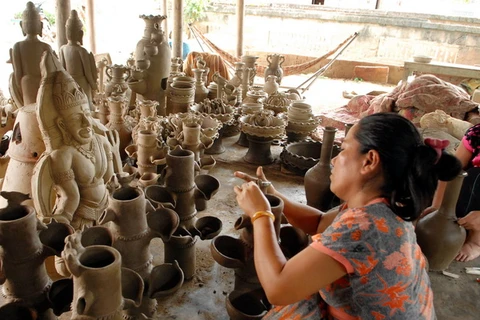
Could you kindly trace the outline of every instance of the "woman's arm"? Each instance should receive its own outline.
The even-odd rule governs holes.
[[[287,261],[279,246],[276,236],[272,219],[264,215],[253,221],[254,245],[254,254],[255,268],[260,281],[270,303],[277,305],[284,305],[293,303],[301,300],[345,275],[346,271],[344,266],[328,255],[313,248],[308,247]],[[258,211],[270,211],[270,205],[260,190],[257,184],[250,182],[234,188],[239,205],[250,218]],[[306,213],[306,217],[311,216]]]

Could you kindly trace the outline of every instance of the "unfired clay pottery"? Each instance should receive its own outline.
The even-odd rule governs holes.
[[[240,115],[251,114],[262,110],[263,108],[263,104],[261,103],[242,103],[240,106]],[[239,137],[239,138],[236,143],[241,146],[246,147],[250,146],[249,145],[249,144],[246,134],[242,131],[241,130]]]
[[[248,76],[243,80],[248,80],[248,86],[250,86],[254,83],[254,79],[256,75],[256,62],[259,57],[257,56],[245,55],[241,57],[241,62],[245,63],[244,70],[248,70]],[[245,93],[248,89],[248,87],[245,91]]]
[[[5,160],[8,160],[8,164],[2,184],[1,190],[6,191],[14,191],[29,194],[31,193],[31,181],[35,165],[45,150],[45,145],[42,138],[37,119],[36,112],[36,104],[21,107],[18,112],[15,121],[11,142],[9,146]],[[6,206],[6,200],[0,197],[0,208]],[[25,204],[33,207],[33,200],[28,200]]]
[[[22,14],[22,20],[20,24],[25,39],[16,43],[10,51],[10,57],[13,67],[13,71],[12,78],[10,82],[10,91],[13,99],[18,107],[35,103],[41,79],[40,64],[43,52],[47,51],[51,52],[52,48],[46,43],[39,40],[37,36],[42,34],[42,25],[41,18],[33,2],[28,1],[26,7]]]
[[[96,63],[93,54],[82,47],[83,43],[83,24],[78,15],[77,10],[72,10],[66,24],[66,35],[68,40],[67,44],[62,46],[59,51],[59,58],[65,69],[69,72],[85,93],[89,102],[90,110],[94,111],[95,109],[92,99],[93,91],[97,89],[97,83],[98,73],[96,67]]]
[[[263,88],[265,92],[269,95],[270,95],[278,91],[279,87],[279,85],[277,82],[277,76],[273,75],[268,75],[265,80],[265,83]]]
[[[234,64],[235,69],[234,76],[227,82],[230,84],[238,88],[239,86],[240,88],[242,84],[243,72],[245,64],[244,62],[237,62],[235,63]]]
[[[157,109],[158,115],[165,116],[165,96],[166,84],[171,68],[171,50],[163,30],[161,28],[162,21],[166,19],[166,16],[158,15],[141,15],[140,18],[144,20],[145,24],[144,34],[142,38],[137,44],[135,52],[135,60],[136,66],[144,71],[144,75],[143,79],[136,81],[130,81],[128,84],[132,91],[142,96],[144,100],[154,100],[159,102]]]
[[[263,110],[258,112],[240,117],[241,129],[247,136],[249,143],[249,148],[244,158],[245,161],[253,164],[261,165],[273,163],[274,159],[271,150],[271,144],[274,139],[284,136],[286,124],[284,119],[274,116],[273,112],[269,110]]]
[[[161,186],[153,185],[146,188],[146,194],[149,199],[164,206],[163,203],[170,201],[176,202],[168,205],[174,208],[180,218],[180,225],[173,234],[169,241],[165,241],[165,262],[173,263],[176,259],[184,273],[186,279],[191,279],[195,273],[196,266],[195,245],[198,236],[202,239],[210,239],[217,235],[221,230],[222,224],[218,218],[205,216],[197,220],[196,197],[203,197],[208,200],[219,188],[212,188],[211,185],[219,185],[218,181],[210,182],[203,185],[195,185],[195,179],[197,166],[193,152],[177,146],[168,154],[166,159],[167,163],[163,175],[166,186]]]
[[[37,219],[35,209],[29,206],[21,205],[21,203],[28,199],[28,195],[16,192],[8,192],[2,191],[0,195],[8,200],[7,208],[0,209],[0,245],[2,249],[1,264],[1,276],[2,290],[7,303],[15,302],[36,311],[39,320],[56,320],[51,308],[53,307],[47,299],[47,295],[50,289],[52,282],[48,275],[44,262],[47,257],[60,254],[63,249],[64,239],[74,231],[69,225],[55,222],[45,225]]]
[[[211,100],[207,98],[203,102],[195,104],[191,108],[191,110],[202,115],[211,117],[218,120],[221,124],[221,128],[218,130],[219,134],[212,145],[208,148],[206,148],[205,153],[208,154],[219,154],[225,152],[225,148],[222,142],[223,135],[222,134],[225,127],[233,122],[234,118],[234,110],[231,106],[226,104],[222,99],[215,99]]]
[[[138,172],[142,175],[148,172],[153,173],[157,173],[157,166],[165,164],[165,157],[168,151],[168,147],[159,142],[155,132],[150,130],[143,130],[138,133],[136,144],[132,144],[126,147],[125,150],[128,156],[137,160]]]
[[[209,91],[205,85],[203,81],[203,77],[202,76],[205,71],[204,69],[200,69],[194,68],[196,69],[192,69],[196,81],[195,82],[195,95],[194,102],[196,103],[200,103],[204,101],[208,96]]]
[[[127,309],[124,312],[128,319],[140,319],[142,313],[149,317],[153,316],[156,310],[157,302],[153,298],[164,295],[167,290],[171,294],[183,284],[183,273],[177,263],[169,264],[162,266],[163,274],[153,271],[158,267],[153,267],[153,258],[149,248],[152,238],[160,238],[164,241],[168,241],[179,224],[179,217],[173,209],[161,208],[155,209],[145,197],[144,192],[138,187],[133,187],[129,185],[133,177],[117,175],[120,186],[116,188],[110,188],[109,201],[109,206],[100,219],[101,224],[112,221],[113,223],[109,225],[114,237],[113,247],[119,251],[122,256],[122,266],[138,273],[146,284],[144,293],[141,306]]]
[[[180,77],[176,77],[170,86],[168,95],[167,100],[167,109],[166,114],[168,115],[178,113],[182,113],[187,112],[189,108],[193,105],[195,96],[195,84],[192,78],[188,77],[193,81],[175,80]]]
[[[235,269],[235,277],[234,290],[227,297],[226,301],[227,307],[227,311],[231,319],[261,319],[270,308],[271,306],[266,298],[260,283],[255,269],[253,253],[254,248],[253,235],[253,228],[250,218],[243,214],[235,223],[235,229],[240,231],[240,237],[237,239],[227,235],[219,235],[212,240],[211,247],[211,252],[213,257],[216,262],[225,267]],[[281,223],[283,212],[283,201],[279,197],[267,194],[266,196],[271,206],[272,212],[275,217],[275,230],[277,238],[280,242],[301,244],[301,248],[289,248],[290,252],[295,253],[304,248],[306,245],[305,241],[296,241],[299,237],[290,230],[282,234],[292,236],[296,239],[290,241],[281,237],[282,229]]]
[[[126,160],[127,156],[125,149],[132,141],[132,129],[129,124],[125,120],[125,116],[128,111],[127,101],[123,95],[115,96],[113,95],[107,98],[110,116],[109,122],[106,125],[107,128],[111,130],[115,130],[118,132],[120,140],[120,144],[119,148],[122,161]]]
[[[446,188],[444,197],[439,209],[425,216],[418,221],[415,230],[417,237],[417,241],[428,261],[429,269],[433,271],[442,271],[447,269],[462,247],[466,238],[466,229],[458,224],[455,211],[458,198],[463,181],[466,176],[466,172],[461,172],[456,178],[448,183]]]
[[[268,67],[265,70],[265,75],[264,73],[265,81],[267,81],[269,75],[272,75],[278,77],[274,80],[280,85],[283,77],[283,72],[282,65],[285,60],[285,56],[277,54],[273,54],[267,56]]]
[[[62,254],[67,267],[73,278],[74,293],[72,305],[72,320],[109,319],[122,320],[122,309],[140,306],[144,289],[144,282],[138,273],[126,268],[122,268],[122,257],[116,249],[103,245],[95,245],[84,247],[81,242],[82,234],[78,231],[66,238],[65,248]]]
[[[276,91],[278,92],[272,94],[265,100],[264,104],[264,108],[267,109],[272,110],[276,115],[280,113],[286,112],[288,111],[288,107],[292,101],[284,92],[280,92]]]
[[[304,178],[304,184],[307,202],[307,205],[311,206],[325,212],[332,207],[332,202],[334,198],[334,194],[330,190],[331,160],[334,140],[337,129],[330,127],[325,127],[323,137],[320,159],[318,163],[307,171]]]
[[[315,131],[318,126],[320,122],[320,118],[317,118],[313,116],[311,105],[306,103],[302,102],[293,101],[288,108],[288,124],[286,130],[288,139],[286,140],[289,142],[304,140],[310,134]]]
[[[106,74],[108,79],[105,88],[105,93],[108,98],[111,94],[116,96],[120,95],[124,95],[128,88],[127,81],[130,76],[130,69],[124,65],[120,65],[114,64],[116,65],[106,66]]]

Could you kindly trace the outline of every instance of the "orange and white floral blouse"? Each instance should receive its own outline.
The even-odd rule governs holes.
[[[353,319],[436,319],[433,303],[433,296],[426,268],[426,261],[417,243],[413,224],[403,220],[393,213],[385,199],[376,199],[364,207],[347,209],[340,212],[329,227],[323,233],[312,236],[312,247],[332,257],[344,266],[347,271],[346,275],[320,291],[320,295],[328,305],[329,318],[346,320]]]

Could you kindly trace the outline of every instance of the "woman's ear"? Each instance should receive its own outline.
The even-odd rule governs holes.
[[[375,150],[369,150],[365,156],[363,162],[362,168],[361,169],[361,173],[366,174],[372,174],[377,175],[379,171],[380,169],[381,171],[381,163],[379,153]]]

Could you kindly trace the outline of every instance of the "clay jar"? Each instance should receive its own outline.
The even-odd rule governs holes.
[[[304,178],[304,184],[307,202],[307,205],[311,206],[322,211],[326,211],[332,207],[332,202],[334,198],[334,194],[330,190],[331,160],[334,140],[337,129],[333,127],[326,127],[322,130],[324,131],[320,157],[319,162],[307,171]]]
[[[270,75],[266,77],[265,83],[263,88],[265,92],[269,95],[270,95],[278,91],[279,87],[279,85],[277,82],[277,76],[273,75]]]
[[[130,70],[128,67],[121,65],[115,65],[110,66],[106,66],[106,73],[108,80],[105,88],[105,92],[107,97],[111,95],[124,95],[124,94],[128,88],[127,81],[130,76]]]
[[[197,103],[203,102],[208,96],[209,91],[205,85],[202,76],[205,71],[206,70],[200,69],[192,69],[196,81],[195,82],[195,91],[194,102]]]
[[[303,102],[293,101],[288,108],[288,118],[289,120],[300,121],[306,121],[312,118],[313,115],[311,105]]]
[[[195,86],[194,79],[190,77],[176,77],[170,86],[167,99],[167,115],[171,114],[188,112],[189,107],[193,105],[195,96]]]
[[[448,183],[446,188],[444,197],[439,209],[425,216],[418,221],[415,230],[417,237],[417,241],[428,261],[430,270],[435,271],[442,271],[446,269],[453,260],[460,250],[464,243],[466,238],[466,230],[456,222],[456,204],[466,172],[461,172],[456,178]]]

